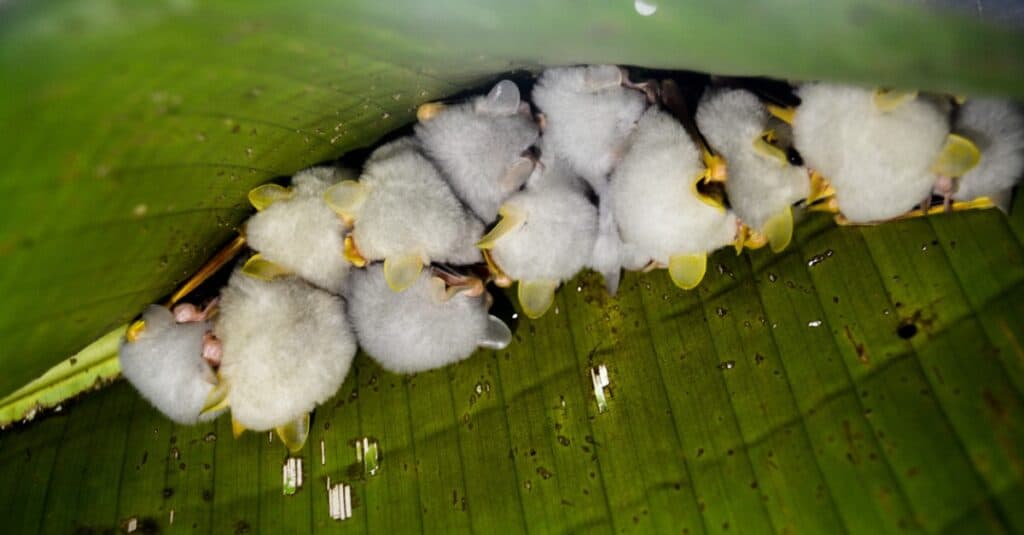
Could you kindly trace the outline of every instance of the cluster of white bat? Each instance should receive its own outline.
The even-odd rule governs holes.
[[[275,429],[291,450],[301,448],[308,432],[310,411],[336,393],[348,373],[357,345],[389,371],[411,374],[467,358],[477,347],[504,348],[512,337],[507,325],[487,312],[492,302],[485,284],[517,285],[518,300],[525,315],[539,318],[552,304],[556,287],[586,267],[602,273],[610,293],[616,290],[621,270],[667,269],[674,284],[690,290],[704,278],[708,253],[724,246],[785,249],[792,235],[794,206],[836,212],[840,222],[868,223],[949,209],[1003,205],[1024,168],[1024,118],[1012,103],[814,83],[795,88],[801,104],[793,109],[767,104],[746,89],[708,88],[688,122],[671,102],[674,83],[634,83],[616,65],[548,69],[531,90],[536,115],[512,81],[501,81],[489,93],[455,105],[425,104],[419,110],[415,134],[376,149],[358,177],[340,168],[318,167],[297,173],[289,188],[271,184],[253,189],[249,199],[259,211],[245,225],[244,238],[256,254],[235,271],[217,300],[206,305],[151,306],[129,331],[119,353],[124,375],[152,404],[177,423],[206,421],[230,408],[234,431]]]

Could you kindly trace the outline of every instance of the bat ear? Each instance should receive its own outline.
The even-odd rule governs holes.
[[[310,417],[309,412],[292,421],[275,428],[276,433],[292,454],[298,453],[303,447],[309,435],[310,421]]]
[[[972,169],[980,162],[981,154],[976,144],[968,138],[955,134],[948,134],[945,144],[932,167],[933,172],[942,176],[951,177],[961,177]]]
[[[518,88],[514,82],[507,80],[503,80],[494,86],[485,98],[479,103],[479,110],[498,115],[513,115],[519,111],[520,103],[520,93]]]
[[[908,102],[915,100],[919,93],[915,90],[901,90],[880,88],[873,91],[872,98],[875,108],[882,112],[889,112]]]
[[[524,312],[529,318],[534,319],[540,318],[550,308],[554,301],[554,294],[558,285],[558,281],[541,280],[525,281],[520,280],[518,284],[517,294],[521,306]]]
[[[478,345],[485,348],[495,350],[500,350],[506,348],[511,341],[512,334],[508,326],[500,319],[489,314],[487,327],[483,336]]]
[[[707,256],[705,252],[700,254],[685,255],[676,255],[669,258],[669,274],[671,279],[675,285],[685,290],[690,290],[696,287],[702,280],[706,272],[706,268]]]

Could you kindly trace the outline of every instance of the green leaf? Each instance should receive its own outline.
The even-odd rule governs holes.
[[[1008,218],[993,210],[862,228],[836,228],[823,216],[801,222],[784,254],[713,255],[705,282],[693,293],[676,289],[664,273],[627,276],[617,299],[606,296],[597,277],[587,274],[563,287],[542,321],[521,320],[509,350],[481,353],[458,365],[408,378],[386,374],[363,356],[338,395],[315,413],[304,459],[304,487],[284,497],[285,447],[268,433],[232,440],[230,420],[179,428],[160,416],[123,382],[91,394],[27,425],[0,432],[0,515],[9,533],[131,530],[271,533],[336,529],[413,532],[625,531],[658,532],[1024,532],[1024,401],[1024,292],[1024,213]],[[8,195],[0,220],[0,394],[11,392],[169,293],[229,237],[250,211],[245,195],[252,186],[367,145],[413,119],[415,105],[485,83],[506,71],[555,63],[604,62],[795,78],[825,78],[891,86],[1024,96],[1024,38],[1020,34],[886,0],[661,3],[653,16],[640,17],[630,2],[496,1],[224,3],[69,1],[0,5],[0,190]],[[351,485],[354,516],[335,526],[329,511],[328,483]],[[374,476],[357,460],[355,443],[376,439],[381,461]],[[602,364],[608,372],[607,411],[599,411],[590,373]]]
[[[864,228],[837,228],[824,216],[802,222],[786,253],[736,256],[726,250],[711,257],[708,278],[695,292],[679,291],[663,272],[627,275],[618,298],[608,298],[599,277],[587,273],[559,290],[554,308],[539,321],[520,320],[512,346],[501,352],[481,352],[459,365],[406,378],[384,372],[361,354],[340,393],[315,412],[304,459],[303,487],[293,496],[283,496],[286,447],[267,432],[232,439],[229,418],[194,427],[174,427],[121,382],[28,426],[0,434],[0,499],[13,532],[114,528],[131,520],[218,534],[245,527],[262,532],[343,529],[357,531],[637,531],[848,532],[1018,532],[1024,528],[1022,478],[1024,356],[1019,338],[1024,329],[1020,288],[1024,277],[1023,214],[1006,217],[993,210]],[[327,481],[352,485],[353,517],[342,521],[330,519]],[[355,444],[366,436],[379,443],[380,469],[370,477]],[[599,411],[589,370],[604,364],[608,372],[608,410]]]

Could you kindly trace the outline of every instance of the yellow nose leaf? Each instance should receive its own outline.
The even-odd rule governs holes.
[[[793,231],[793,220],[791,207],[787,207],[781,212],[768,220],[763,229],[772,251],[776,253],[783,251],[789,244],[791,240]]]
[[[981,161],[981,153],[977,146],[970,140],[965,137],[955,134],[949,134],[942,150],[932,167],[932,172],[945,177],[961,177],[975,167]]]
[[[295,420],[275,428],[276,433],[292,454],[297,453],[302,449],[309,435],[310,415],[307,413]]]
[[[670,277],[674,284],[682,289],[689,290],[694,288],[701,282],[705,275],[706,271],[707,257],[706,253],[683,255],[677,255],[670,257],[668,269]]]
[[[706,168],[706,171],[703,176],[708,182],[725,182],[727,179],[727,161],[720,155],[714,154],[706,147],[702,147],[702,158]]]
[[[242,268],[242,273],[246,275],[260,280],[269,281],[276,278],[289,275],[291,272],[285,268],[275,263],[265,259],[260,254],[256,254],[248,259]]]
[[[706,179],[706,175],[702,174],[696,177],[691,183],[690,190],[692,195],[703,203],[720,211],[724,212],[725,208],[723,202],[717,198],[706,194],[702,192],[698,189],[698,185]]]
[[[295,194],[290,188],[286,188],[276,184],[264,184],[249,191],[248,195],[248,199],[253,207],[259,211],[263,210],[275,202],[289,199]]]
[[[904,104],[913,100],[918,96],[918,91],[913,90],[884,89],[880,88],[875,90],[872,97],[873,102],[877,109],[883,112],[888,112],[893,110]]]
[[[810,178],[810,192],[805,202],[808,205],[812,204],[818,200],[834,196],[835,192],[829,181],[816,171],[812,171]]]
[[[736,236],[733,241],[733,245],[737,256],[741,254],[747,238],[750,234],[750,230],[748,226],[742,223],[737,230]]]
[[[343,257],[356,267],[363,267],[367,264],[367,260],[363,257],[355,243],[353,236],[350,234],[344,238],[343,245]]]
[[[558,284],[557,281],[541,280],[536,281],[519,281],[517,293],[520,304],[523,309],[525,314],[530,318],[535,319],[543,316],[553,303],[555,290]]]
[[[521,227],[526,222],[526,214],[521,211],[507,205],[503,205],[499,211],[500,218],[497,224],[484,236],[476,243],[477,247],[481,249],[489,249],[493,248],[498,240]]]
[[[325,202],[333,211],[344,219],[348,223],[358,218],[358,215],[369,194],[369,188],[361,183],[351,180],[346,180],[332,186],[325,191],[323,197]]]
[[[400,292],[410,287],[418,278],[423,266],[423,262],[419,254],[390,257],[385,259],[383,267],[385,279],[389,287],[396,292]]]

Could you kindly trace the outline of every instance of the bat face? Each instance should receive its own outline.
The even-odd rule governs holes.
[[[467,212],[435,168],[416,148],[412,140],[403,139],[378,149],[367,163],[360,181],[344,181],[328,189],[323,195],[329,207],[352,224],[351,245],[346,245],[347,251],[357,250],[361,259],[368,261],[384,261],[387,280],[395,291],[402,291],[414,282],[424,266],[432,262],[442,262],[460,265],[481,262],[482,258],[472,245],[482,232],[483,224]]]
[[[258,192],[267,186],[257,188],[250,197],[256,199],[253,204],[263,207],[246,222],[246,237],[251,248],[259,252],[264,260],[275,264],[283,271],[293,273],[332,293],[340,292],[350,264],[341,253],[344,249],[344,241],[347,231],[343,220],[334,213],[323,199],[324,192],[346,175],[334,168],[314,168],[298,173],[293,179],[291,188],[282,191],[272,188],[270,195]]]

